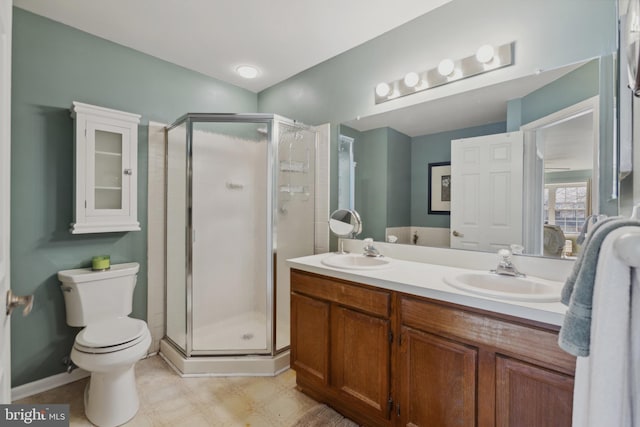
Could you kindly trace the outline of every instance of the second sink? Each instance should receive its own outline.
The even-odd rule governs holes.
[[[386,257],[369,257],[359,254],[346,253],[344,254],[332,254],[321,260],[322,264],[326,265],[330,267],[348,269],[373,270],[378,269],[382,269],[390,267],[392,260]]]
[[[540,278],[524,277],[526,278],[478,272],[480,273],[464,273],[445,277],[444,281],[451,286],[469,292],[500,299],[535,302],[555,302],[560,300],[561,284]]]

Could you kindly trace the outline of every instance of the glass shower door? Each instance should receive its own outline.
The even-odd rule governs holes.
[[[270,167],[269,123],[225,122],[194,122],[192,134],[192,283],[191,288],[192,354],[264,354],[271,353],[273,268],[271,261],[273,250],[271,234]]]
[[[276,351],[282,351],[290,345],[290,282],[289,269],[286,262],[287,259],[314,254],[315,234],[315,182],[316,132],[310,129],[291,125],[278,121],[277,128],[278,132],[277,193],[277,244],[276,329]]]

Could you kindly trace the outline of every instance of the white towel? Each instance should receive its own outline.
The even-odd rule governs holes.
[[[598,260],[594,289],[591,331],[591,349],[589,357],[578,357],[576,369],[573,414],[573,427],[600,427],[604,426],[631,427],[640,426],[640,351],[640,281],[636,269],[630,267],[617,257],[613,246],[616,239],[623,234],[630,232],[639,232],[639,227],[622,227],[611,232],[603,242]]]

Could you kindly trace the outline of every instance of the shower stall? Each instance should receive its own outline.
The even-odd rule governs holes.
[[[315,233],[315,164],[317,133],[314,129],[283,117],[269,114],[217,114],[189,113],[167,128],[166,165],[166,332],[160,351],[184,373],[229,374],[273,374],[287,366],[290,341],[289,275],[285,259],[313,254]],[[253,360],[262,367],[249,365]]]

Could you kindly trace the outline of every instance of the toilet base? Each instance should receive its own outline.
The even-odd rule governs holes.
[[[139,408],[139,400],[135,380],[134,365],[129,368],[121,371],[102,373],[93,372],[86,387],[84,399],[86,417],[94,424],[101,427],[115,427],[124,424],[135,416]]]

